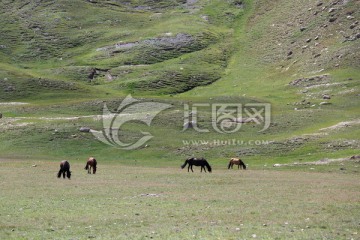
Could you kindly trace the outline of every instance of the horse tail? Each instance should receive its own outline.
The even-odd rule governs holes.
[[[232,162],[232,161],[231,159],[228,165],[228,169],[230,169]]]
[[[186,167],[185,166],[188,164],[188,160],[185,160],[184,164],[181,166],[182,169]]]
[[[206,160],[205,165],[206,166],[208,171],[211,172],[212,170],[212,169],[208,162]]]
[[[242,161],[240,161],[240,163],[244,170],[246,170],[246,166],[244,162]]]

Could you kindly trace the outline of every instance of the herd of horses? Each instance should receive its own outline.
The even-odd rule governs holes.
[[[67,178],[65,176],[65,173],[68,179],[70,179],[71,178],[70,163],[66,160],[64,160],[60,162],[60,169],[57,176],[60,178],[62,174],[63,178]],[[87,161],[84,169],[88,171],[88,174],[91,174],[91,169],[94,175],[95,174],[97,169],[97,162],[95,158],[94,157],[90,157]]]
[[[186,159],[184,163],[181,167],[182,169],[186,167],[187,164],[188,166],[188,172],[191,170],[193,173],[193,166],[200,166],[201,168],[200,172],[204,171],[205,172],[211,172],[212,170],[211,166],[205,158],[198,158],[193,157]],[[66,160],[64,160],[60,162],[60,169],[57,175],[59,179],[62,175],[65,180],[66,176],[69,180],[71,178],[70,163]],[[94,157],[90,157],[87,161],[84,169],[88,171],[88,174],[91,174],[91,169],[93,174],[95,174],[97,169],[97,162],[95,158]],[[228,165],[228,169],[233,168],[233,165],[237,165],[238,169],[242,169],[246,170],[246,166],[244,162],[240,159],[238,158],[231,158]]]

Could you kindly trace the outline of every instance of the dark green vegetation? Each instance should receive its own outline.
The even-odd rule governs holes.
[[[242,180],[250,184],[245,193],[255,188],[264,195],[260,199],[266,199],[282,187],[271,186],[269,192],[263,192],[266,186],[257,184],[251,173],[270,183],[280,175],[290,179],[293,172],[266,172],[267,177],[261,178],[262,170],[273,170],[273,164],[284,164],[279,169],[324,172],[310,177],[328,180],[332,177],[341,179],[335,183],[334,196],[349,193],[340,191],[344,182],[353,182],[358,175],[358,159],[349,160],[351,156],[359,155],[360,137],[360,88],[359,1],[350,0],[317,1],[293,0],[260,1],[256,0],[176,0],[164,1],[136,0],[17,1],[5,0],[0,3],[0,141],[0,158],[7,159],[49,160],[56,162],[65,159],[78,165],[91,155],[106,165],[103,171],[118,171],[119,177],[114,172],[98,186],[110,185],[100,190],[111,192],[117,181],[136,178],[137,169],[125,168],[133,174],[122,176],[121,166],[140,164],[145,167],[140,169],[171,182],[163,188],[170,192],[172,178],[190,181],[189,175],[163,175],[162,169],[178,169],[183,160],[190,156],[204,156],[214,167],[214,176],[206,180],[207,187],[216,181],[219,194],[230,180],[225,170],[229,157],[241,157],[253,172],[247,173]],[[258,217],[263,223],[276,221],[275,228],[254,227],[261,232],[268,232],[262,238],[338,238],[351,238],[351,232],[358,225],[356,213],[358,209],[358,193],[351,187],[352,197],[327,202],[327,207],[321,208],[322,201],[332,197],[310,201],[306,213],[320,214],[314,228],[299,235],[304,223],[297,222],[296,235],[280,235],[286,217],[266,219],[251,206],[244,218]],[[100,130],[104,127],[101,118],[105,102],[110,111],[115,112],[128,93],[143,102],[160,102],[172,106],[155,117],[150,126],[135,120],[121,126],[118,139],[130,144],[142,137],[142,132],[148,132],[154,137],[141,147],[130,151],[109,146],[99,141],[90,133],[78,131],[82,127]],[[271,103],[271,122],[269,128],[262,132],[262,124],[246,123],[235,133],[223,134],[214,131],[211,104],[243,103]],[[204,134],[191,129],[184,131],[184,105],[203,104],[198,110],[197,121],[200,129],[210,129]],[[287,207],[297,200],[298,210],[301,215],[304,200],[299,192],[307,190],[304,178],[285,183],[300,186],[300,190],[285,201],[276,200],[282,206],[280,215],[284,216]],[[33,235],[23,238],[38,238],[42,233],[39,229],[60,235],[44,217],[34,215],[34,221],[40,222]],[[130,236],[151,237],[152,227],[158,232],[161,226],[150,225],[137,236],[139,222],[132,218]],[[95,215],[84,220],[76,217],[74,211],[69,218],[61,217],[73,223],[83,222],[85,227],[77,232],[82,235],[92,221],[101,221]],[[0,233],[19,238],[30,227],[19,222],[21,235],[11,235],[11,229],[18,226],[1,224]],[[213,237],[229,239],[234,233],[223,233],[221,221],[230,217],[223,213],[214,223],[220,226]],[[56,172],[57,163],[42,171],[42,179],[53,179],[53,175],[49,170]],[[182,216],[171,214],[163,219],[182,219],[178,225],[184,229],[188,221]],[[181,239],[194,235],[201,237],[207,236],[200,228],[193,232],[183,232]],[[179,189],[170,202],[160,202],[170,209],[178,204]],[[74,182],[85,185],[77,167],[74,171]],[[59,196],[47,186],[43,186],[52,201]],[[132,193],[133,188],[118,189],[127,192],[126,196],[137,196],[143,192]],[[194,219],[200,215],[197,211],[191,220],[200,223],[212,218]],[[165,238],[178,229],[174,224],[173,229],[160,234]],[[82,209],[82,202],[73,200],[74,209]],[[330,217],[334,218],[330,226],[319,222]],[[249,227],[245,238],[258,233]],[[5,199],[7,205],[11,201],[10,186]],[[231,195],[230,200],[235,206],[239,195]],[[21,196],[39,200],[32,192]],[[244,202],[252,202],[254,194],[249,194]],[[0,176],[5,181],[11,173],[6,168],[4,177]],[[340,211],[344,211],[344,218],[334,219]],[[218,198],[202,194],[218,204]],[[85,192],[83,199],[95,197],[90,193]],[[113,237],[111,230],[109,235],[99,234],[105,238]],[[155,203],[145,201],[139,207]],[[50,211],[50,204],[40,211]],[[115,194],[108,197],[123,199]],[[209,221],[206,229],[214,227]],[[150,115],[154,109],[149,109],[145,112]],[[299,221],[312,217],[301,216]],[[180,204],[179,213],[186,206]],[[329,228],[336,229],[327,235]]]

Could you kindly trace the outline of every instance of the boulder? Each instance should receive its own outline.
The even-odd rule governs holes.
[[[81,132],[90,132],[91,129],[87,127],[82,127],[78,130]]]
[[[194,126],[194,125],[198,124],[194,121],[187,121],[189,122],[185,122],[183,126],[185,130],[186,129],[189,128],[193,128]]]

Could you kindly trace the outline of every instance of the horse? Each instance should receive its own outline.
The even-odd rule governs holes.
[[[193,165],[197,166],[201,166],[201,173],[204,168],[205,173],[206,171],[205,166],[210,173],[212,170],[211,166],[209,164],[206,159],[202,158],[187,158],[184,163],[181,167],[183,170],[188,163],[188,173],[191,168],[192,173],[193,171]]]
[[[66,173],[69,180],[71,177],[70,165],[68,161],[64,160],[62,161],[61,161],[60,165],[60,169],[57,176],[59,178],[60,178],[62,174],[64,179],[65,177],[65,173]]]
[[[90,157],[88,160],[84,169],[87,170],[88,170],[88,174],[91,174],[91,168],[93,168],[93,174],[95,174],[97,169],[97,162],[95,158],[94,157]]]
[[[228,169],[233,168],[234,163],[236,165],[238,165],[238,169],[242,168],[242,169],[246,170],[246,166],[244,162],[241,159],[237,158],[231,158],[231,159],[228,165]]]

